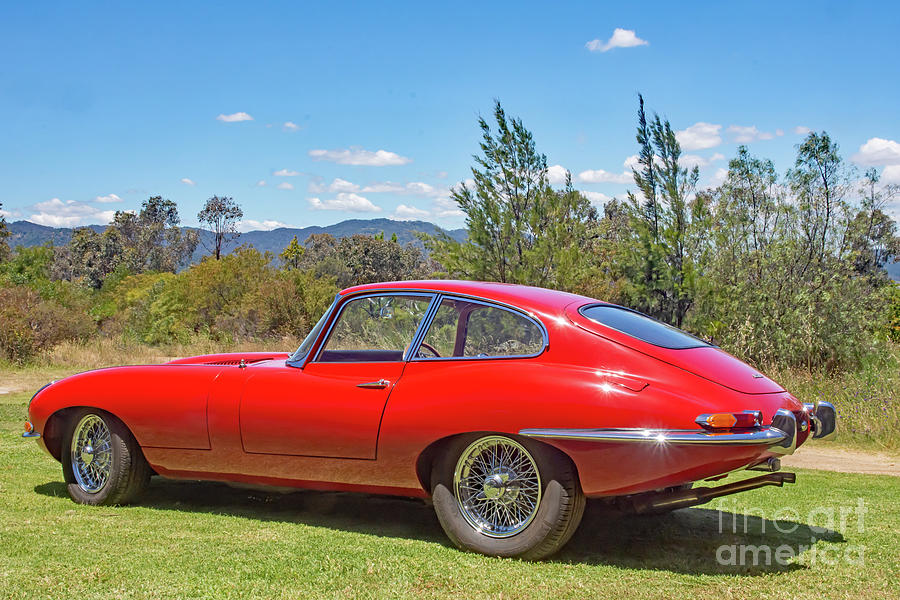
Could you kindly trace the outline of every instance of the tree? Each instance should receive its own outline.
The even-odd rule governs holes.
[[[214,253],[216,261],[220,259],[222,249],[224,244],[240,236],[235,224],[243,217],[243,212],[240,206],[230,197],[222,196],[223,197],[213,196],[207,200],[203,208],[198,214],[199,221],[208,225],[214,235]]]
[[[9,258],[11,251],[7,241],[10,236],[2,209],[2,202],[0,202],[0,262],[2,262]]]
[[[303,246],[299,243],[296,234],[287,247],[285,247],[279,257],[285,266],[289,269],[299,269],[305,250]]]
[[[572,188],[570,177],[564,191],[553,190],[547,182],[547,158],[537,152],[533,136],[520,119],[509,119],[498,100],[494,107],[495,133],[484,118],[477,119],[482,135],[479,155],[474,155],[475,165],[471,169],[474,181],[471,187],[464,183],[452,191],[451,197],[465,214],[468,233],[468,243],[461,244],[445,235],[424,238],[433,257],[451,276],[566,288],[577,285],[573,280],[586,256],[585,250],[589,242],[588,225],[596,215],[586,198]]]
[[[174,272],[189,259],[199,241],[195,231],[182,231],[178,225],[180,221],[175,203],[156,195],[145,201],[139,214],[117,210],[112,222],[101,235],[88,227],[76,229],[69,244],[56,248],[51,273],[54,279],[71,280],[82,277],[90,287],[100,288],[107,275],[120,268],[132,273],[157,272]]]
[[[639,95],[638,124],[636,138],[639,145],[638,163],[633,169],[633,178],[641,194],[628,193],[628,210],[631,216],[633,252],[626,253],[625,273],[630,285],[629,304],[660,319],[681,327],[694,301],[697,283],[697,258],[703,247],[708,209],[705,195],[694,195],[699,175],[699,168],[688,169],[681,164],[681,147],[669,122],[656,115],[648,121],[645,111],[643,97]]]

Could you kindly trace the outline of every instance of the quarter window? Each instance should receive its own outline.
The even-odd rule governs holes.
[[[673,349],[683,349],[710,346],[705,342],[684,331],[632,310],[614,305],[589,305],[581,308],[580,313],[585,317],[595,322],[619,331],[633,337],[657,346]]]
[[[417,353],[417,358],[481,358],[537,355],[544,349],[544,337],[541,328],[529,318],[507,309],[459,299],[446,298],[441,303]]]
[[[365,297],[349,301],[343,308],[318,358],[318,362],[400,362],[403,358],[404,352],[411,342],[427,310],[432,298],[424,295],[383,295]]]

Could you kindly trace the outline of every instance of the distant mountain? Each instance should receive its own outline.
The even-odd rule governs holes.
[[[245,233],[232,242],[226,245],[226,253],[241,245],[250,244],[262,252],[271,251],[277,255],[288,245],[295,235],[302,244],[310,235],[327,233],[337,238],[358,234],[373,235],[383,232],[387,240],[395,233],[401,245],[410,242],[420,244],[415,233],[435,234],[443,231],[458,242],[466,239],[466,229],[458,229],[446,231],[432,223],[421,221],[397,221],[381,218],[368,220],[362,219],[347,220],[336,224],[324,227],[314,226],[303,228],[281,228],[268,231],[253,231]],[[56,245],[65,245],[71,238],[73,228],[57,228],[40,225],[25,221],[16,221],[8,224],[11,235],[8,241],[12,248],[20,245],[28,247],[42,245],[50,242]],[[191,259],[198,261],[205,255],[211,253],[206,249],[212,245],[213,233],[199,228],[201,242]],[[104,231],[106,227],[92,224],[90,228],[98,232]]]
[[[12,236],[7,240],[11,248],[22,245],[26,247],[39,246],[51,242],[55,245],[66,245],[71,237],[73,229],[69,228],[58,228],[41,225],[26,221],[16,221],[8,224],[8,229]],[[97,232],[103,232],[107,226],[97,225],[87,226]]]

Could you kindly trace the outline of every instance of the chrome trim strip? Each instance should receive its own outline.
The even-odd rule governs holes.
[[[417,332],[422,323],[428,315],[428,311],[433,303],[435,292],[417,290],[413,292],[389,290],[391,291],[373,291],[363,294],[355,294],[344,297],[338,295],[338,298],[343,298],[343,300],[337,308],[337,312],[331,320],[328,327],[317,348],[314,356],[306,362],[317,362],[327,343],[334,326],[340,318],[342,312],[350,302],[368,297],[387,296],[414,296],[431,297],[431,300],[423,318],[416,330]]]
[[[543,343],[541,349],[536,353],[517,355],[503,355],[479,357],[475,356],[451,357],[433,357],[417,358],[415,354],[427,334],[427,327],[423,332],[422,336],[414,342],[415,351],[411,351],[409,360],[416,362],[473,360],[516,359],[533,358],[545,353],[549,346],[549,335],[546,328],[540,320],[523,310],[501,303],[454,293],[441,293],[434,314],[430,315],[427,325],[429,329],[443,299],[457,299],[509,312],[522,317],[536,325],[541,332]]]
[[[431,322],[438,310],[443,297],[439,292],[433,296],[432,300],[423,317],[406,352],[403,357],[403,361],[408,362],[413,358],[426,334]]]
[[[313,350],[316,350],[322,339],[320,330],[319,336],[312,343],[308,351],[303,356],[296,356],[296,353],[299,349],[290,356],[286,362],[287,366],[303,369],[308,362]],[[333,313],[341,298],[340,294],[336,294],[335,298],[324,314],[326,318],[326,322],[333,321]]]
[[[785,433],[773,427],[765,427],[741,432],[719,433],[702,430],[682,430],[626,428],[574,429],[523,429],[518,432],[522,436],[534,438],[602,442],[612,442],[663,443],[677,445],[772,445],[781,443],[787,437]]]

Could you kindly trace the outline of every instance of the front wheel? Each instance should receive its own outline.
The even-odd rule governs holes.
[[[576,530],[584,511],[585,501],[574,466],[566,456],[551,448],[501,435],[465,436],[457,440],[436,463],[432,473],[432,498],[439,521],[450,539],[460,548],[494,556],[515,557],[536,560],[553,554],[565,544]]]
[[[134,437],[123,423],[108,413],[91,409],[81,411],[74,416],[63,440],[61,461],[69,495],[75,502],[92,505],[107,505],[126,504],[136,499],[149,482],[151,471]]]

